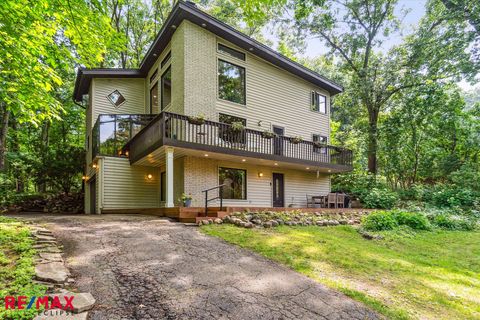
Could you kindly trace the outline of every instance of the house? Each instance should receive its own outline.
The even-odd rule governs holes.
[[[330,174],[352,170],[352,151],[329,145],[330,103],[332,96],[343,91],[341,86],[285,57],[203,12],[192,3],[178,1],[138,69],[79,69],[75,85],[74,100],[87,102],[86,133],[87,151],[86,166],[86,213],[123,212],[151,212],[177,214],[182,205],[181,194],[191,195],[193,209],[183,210],[196,214],[207,204],[212,207],[306,207],[306,194],[327,194],[330,190]]]

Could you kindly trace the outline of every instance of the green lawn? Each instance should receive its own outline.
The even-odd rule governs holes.
[[[385,240],[366,240],[351,226],[325,227],[280,227],[273,229],[246,229],[228,225],[208,225],[201,228],[204,233],[222,238],[227,241],[252,250],[288,266],[295,270],[361,301],[392,319],[480,319],[480,232],[445,231],[415,232],[406,230],[400,231],[383,232]]]
[[[35,251],[32,247],[34,242],[30,235],[29,229],[21,222],[13,219],[0,216],[0,296],[3,302],[4,296],[27,296],[27,302],[33,296],[41,296],[45,295],[45,287],[33,283],[34,269],[33,258]],[[39,312],[34,308],[27,310],[5,310],[3,304],[0,310],[0,319],[31,319]]]

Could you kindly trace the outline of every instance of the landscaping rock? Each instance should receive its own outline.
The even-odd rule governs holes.
[[[271,221],[270,222],[272,227],[277,227],[279,225],[277,221],[273,220]]]
[[[250,222],[247,223],[243,226],[246,228],[253,228],[254,224]]]
[[[62,262],[49,262],[51,263],[39,264],[35,266],[35,275],[38,280],[56,283],[64,283],[69,275],[69,271],[65,267]]]
[[[44,240],[45,241],[56,241],[55,237],[48,235],[38,234],[34,236],[36,237],[38,241]]]
[[[53,262],[63,262],[63,258],[62,258],[61,254],[57,253],[51,253],[41,252],[38,254],[40,258]]]
[[[272,227],[272,223],[270,222],[265,222],[264,224],[263,222],[263,227],[266,228],[271,228]]]
[[[214,223],[217,224],[222,224],[223,223],[222,219],[218,218],[216,218],[215,220],[214,218]]]

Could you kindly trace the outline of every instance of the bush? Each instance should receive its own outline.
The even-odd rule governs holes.
[[[413,229],[420,230],[429,230],[431,227],[429,221],[426,216],[420,213],[416,212],[395,211],[393,214],[395,219],[399,225],[404,225],[408,226]]]
[[[398,201],[398,197],[396,193],[388,190],[388,189],[377,188],[373,188],[361,199],[364,204],[367,208],[389,209],[393,208]]]
[[[442,214],[433,217],[433,224],[440,228],[448,230],[458,230],[467,231],[474,230],[476,226],[476,222],[474,220],[463,218],[465,217],[454,216]]]
[[[363,226],[366,230],[374,231],[392,230],[399,226],[394,216],[391,212],[385,211],[378,211],[370,214],[362,218],[362,222]]]

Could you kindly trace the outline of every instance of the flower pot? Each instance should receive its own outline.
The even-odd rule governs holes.
[[[198,125],[201,125],[205,123],[205,119],[199,118],[190,117],[188,118],[187,119],[190,124]]]
[[[184,201],[184,206],[186,207],[190,207],[192,202],[192,199],[188,199]]]

